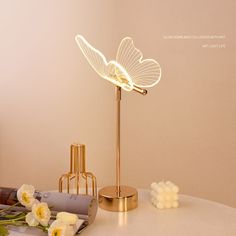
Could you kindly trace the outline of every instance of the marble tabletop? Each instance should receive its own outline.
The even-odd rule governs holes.
[[[138,208],[131,211],[122,213],[110,212],[100,209],[99,208],[95,222],[80,234],[84,236],[116,236],[120,235],[124,236],[129,235],[141,236],[143,235],[154,236],[158,235],[163,236],[236,236],[236,208],[232,208],[228,206],[214,202],[198,198],[185,195],[180,195],[180,207],[176,209],[157,210],[150,202],[149,190],[139,190],[139,204]],[[36,231],[27,233],[23,232],[11,231],[9,236],[38,235],[46,235]]]

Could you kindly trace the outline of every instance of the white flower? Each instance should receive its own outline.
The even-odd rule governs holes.
[[[48,230],[48,236],[74,236],[75,234],[74,230],[67,224],[60,220],[55,220],[50,226]]]
[[[59,212],[56,217],[56,219],[60,220],[66,224],[70,225],[74,225],[76,224],[78,220],[78,216],[74,214],[66,212]]]
[[[49,210],[47,203],[37,203],[32,206],[32,212],[35,219],[43,226],[47,226],[51,216],[50,208]]]
[[[25,219],[28,225],[31,226],[38,226],[39,224],[39,223],[35,218],[33,213],[31,212],[26,215],[26,219]]]
[[[17,193],[17,198],[20,203],[28,209],[31,209],[32,205],[34,204],[36,199],[34,197],[35,190],[34,186],[30,185],[23,184],[18,190]]]

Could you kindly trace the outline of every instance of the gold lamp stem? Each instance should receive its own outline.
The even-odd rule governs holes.
[[[120,136],[121,138],[120,131],[120,115],[121,111],[120,107],[121,103],[121,87],[117,86],[115,88],[116,117],[116,172],[116,185],[114,186],[108,186],[103,188],[99,190],[98,198],[99,202],[99,206],[103,209],[110,211],[121,212],[132,210],[138,206],[138,193],[136,189],[128,186],[124,186],[120,184],[120,178],[121,174],[120,169]],[[144,94],[141,90],[137,92]]]
[[[120,194],[120,111],[121,93],[121,87],[117,86],[115,87],[116,103],[116,179],[117,195],[119,198]]]

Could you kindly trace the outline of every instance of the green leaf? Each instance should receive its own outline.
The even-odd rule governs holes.
[[[6,227],[2,225],[0,225],[0,236],[5,236],[9,235],[9,233]]]
[[[25,213],[19,212],[21,213],[15,214],[11,214],[13,215],[8,214],[4,215],[4,218],[9,219],[14,219],[19,217],[24,216],[27,214]]]

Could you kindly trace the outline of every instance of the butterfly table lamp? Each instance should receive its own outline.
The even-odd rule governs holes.
[[[159,63],[152,59],[147,59],[143,60],[143,56],[140,50],[135,47],[131,38],[127,37],[122,40],[117,51],[116,60],[112,60],[108,62],[103,54],[88,43],[84,37],[80,35],[76,35],[75,39],[84,56],[92,67],[102,78],[111,82],[115,85],[116,111],[116,185],[102,188],[98,194],[99,206],[106,210],[120,212],[128,211],[137,207],[138,205],[138,194],[136,188],[121,185],[120,178],[120,112],[121,88],[126,91],[134,91],[144,95],[148,94],[146,88],[155,86],[160,81],[161,75],[161,69]]]

